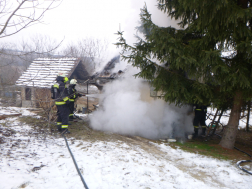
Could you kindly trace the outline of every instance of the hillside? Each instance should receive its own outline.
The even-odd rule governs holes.
[[[194,144],[189,147],[187,147],[181,143],[169,143],[166,141],[157,140],[155,141],[136,136],[125,136],[112,133],[107,133],[100,131],[95,131],[88,127],[88,116],[82,116],[78,122],[73,122],[70,128],[71,134],[66,136],[70,147],[73,153],[80,170],[89,188],[157,188],[230,188],[242,188],[247,189],[251,188],[251,176],[237,168],[236,164],[237,160],[249,158],[241,152],[235,151],[240,156],[228,156],[229,152],[219,157],[213,157],[212,154],[200,155],[204,152],[208,152],[215,151],[210,148],[204,149],[199,145],[198,141],[185,142],[184,144]],[[84,188],[64,141],[60,134],[55,130],[55,126],[49,124],[38,109],[29,109],[1,106],[0,114],[12,115],[0,120],[0,141],[1,145],[0,174],[2,179],[1,188],[5,189],[14,188],[70,188]],[[185,148],[191,148],[191,152],[187,152],[181,149]],[[211,146],[204,142],[205,147]]]

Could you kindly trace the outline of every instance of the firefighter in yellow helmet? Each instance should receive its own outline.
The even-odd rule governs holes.
[[[69,117],[69,121],[73,121],[74,117],[74,103],[76,98],[83,96],[82,94],[78,93],[76,89],[75,90],[76,83],[77,85],[77,80],[75,79],[71,79],[70,82],[70,84],[68,88],[69,98],[70,96],[69,102],[70,100],[69,109],[70,110]]]
[[[56,99],[55,103],[57,107],[57,127],[60,132],[69,133],[68,128],[69,111],[68,104],[70,103],[68,95],[68,90],[66,86],[66,83],[68,80],[64,73],[59,73],[56,79],[57,82],[58,83],[54,84],[54,88],[57,89],[55,95],[55,99]]]

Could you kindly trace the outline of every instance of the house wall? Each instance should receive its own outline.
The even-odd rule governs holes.
[[[27,100],[26,97],[26,91],[27,87],[22,87],[21,90],[21,97],[22,107],[28,108],[29,107],[36,107],[34,101],[33,103],[34,97],[34,89],[32,88],[28,88],[31,89],[31,100]]]
[[[29,107],[38,108],[45,108],[49,107],[54,103],[52,99],[51,98],[51,94],[50,89],[44,88],[29,88],[31,91],[31,98],[30,100],[26,99],[27,95],[27,90],[26,92],[27,87],[22,87],[21,90],[21,95],[22,107],[31,108]]]

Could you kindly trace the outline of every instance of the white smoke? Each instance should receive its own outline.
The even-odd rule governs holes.
[[[152,139],[167,138],[177,137],[182,138],[187,134],[193,133],[192,115],[187,115],[190,106],[184,106],[181,108],[171,105],[160,99],[154,100],[150,95],[150,88],[147,82],[141,79],[133,77],[132,69],[131,68],[123,78],[119,79],[105,85],[103,94],[100,100],[101,104],[99,110],[95,111],[90,117],[91,122],[91,126],[93,129],[112,132],[127,135],[136,135]]]

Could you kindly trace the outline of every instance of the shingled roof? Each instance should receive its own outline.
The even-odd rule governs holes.
[[[33,61],[29,67],[20,77],[16,82],[16,85],[23,86],[33,87],[46,88],[50,88],[53,83],[54,85],[57,76],[59,72],[65,73],[67,77],[70,77],[73,72],[81,60],[78,58],[38,58]]]

